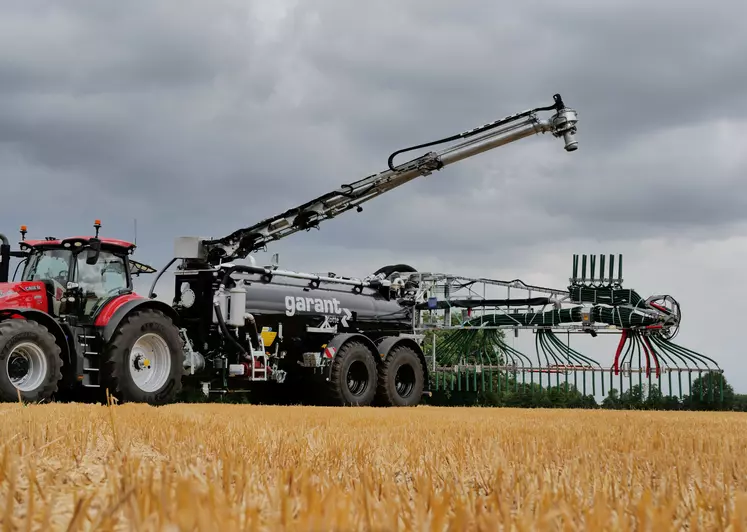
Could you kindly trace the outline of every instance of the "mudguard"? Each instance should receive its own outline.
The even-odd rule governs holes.
[[[359,341],[370,348],[372,355],[377,354],[377,348],[373,341],[364,335],[357,333],[343,333],[335,336],[326,345],[323,356],[328,360],[333,360],[339,351],[348,341],[355,340]],[[328,364],[326,372],[328,378],[331,371],[332,364]],[[375,355],[374,358],[377,364],[380,362]]]
[[[139,296],[134,298],[130,298],[118,305],[115,311],[107,318],[105,323],[102,323],[97,317],[96,324],[103,327],[101,334],[104,344],[108,342],[114,334],[122,320],[135,311],[146,308],[161,311],[176,323],[178,320],[178,315],[174,309],[169,305],[158,300],[145,298]],[[117,304],[116,301],[109,304]]]
[[[429,381],[429,369],[423,352],[419,344],[413,339],[409,337],[388,336],[380,339],[376,345],[377,351],[383,361],[390,351],[394,348],[403,344],[412,349],[418,356],[423,367],[426,386]]]
[[[0,312],[0,321],[6,319],[12,319],[14,315],[19,315],[28,320],[37,322],[49,330],[56,340],[61,349],[61,354],[63,361],[72,362],[71,355],[75,350],[74,341],[69,330],[66,330],[54,317],[47,313],[36,309],[26,308],[3,308]]]

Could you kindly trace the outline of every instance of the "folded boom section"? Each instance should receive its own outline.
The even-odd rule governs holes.
[[[597,398],[647,390],[650,394],[681,399],[689,396],[704,402],[723,401],[723,371],[713,359],[674,343],[681,319],[680,304],[670,295],[656,295],[644,299],[636,290],[622,287],[622,255],[618,256],[618,273],[614,275],[614,256],[609,256],[609,274],[605,276],[603,254],[599,276],[593,275],[596,263],[593,256],[591,275],[586,275],[587,257],[574,256],[574,270],[567,289],[561,290],[529,285],[519,280],[505,281],[431,273],[409,273],[410,282],[419,287],[415,297],[416,315],[415,332],[425,337],[425,351],[431,366],[431,385],[434,392],[473,392],[503,394],[541,394],[543,390],[570,391]],[[578,343],[598,343],[598,338],[618,335],[618,341],[608,347],[608,358],[603,362],[584,354]],[[518,348],[519,335],[533,335],[533,340]]]

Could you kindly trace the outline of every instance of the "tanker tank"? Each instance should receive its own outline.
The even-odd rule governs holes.
[[[342,284],[323,282],[317,287],[304,280],[275,278],[271,282],[255,281],[247,281],[245,285],[246,293],[246,311],[256,316],[273,317],[285,321],[296,318],[305,321],[318,321],[327,317],[345,327],[346,322],[353,327],[370,327],[380,325],[388,329],[392,327],[399,329],[412,327],[412,315],[410,310],[393,299],[388,299],[377,290],[370,287],[357,288]]]

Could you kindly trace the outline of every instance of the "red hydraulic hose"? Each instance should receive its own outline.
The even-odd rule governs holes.
[[[660,374],[660,368],[658,360],[658,358],[654,349],[650,342],[649,338],[648,337],[644,337],[644,342],[647,346],[651,353],[653,357],[656,368],[656,377],[659,378]]]
[[[671,314],[671,313],[667,308],[652,302],[649,305],[667,314]]]
[[[619,343],[617,349],[614,361],[614,369],[615,375],[619,374],[619,358],[623,347],[627,339],[628,331],[627,329],[623,329]]]

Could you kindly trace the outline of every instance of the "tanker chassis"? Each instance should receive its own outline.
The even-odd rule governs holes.
[[[417,405],[430,379],[419,336],[413,334],[417,286],[408,280],[413,269],[402,264],[385,267],[363,279],[282,271],[275,266],[258,267],[250,254],[294,233],[317,227],[319,223],[363,204],[410,181],[486,151],[537,134],[548,133],[563,140],[565,151],[575,152],[577,114],[556,94],[552,105],[524,111],[450,137],[394,152],[388,159],[388,169],[349,184],[306,203],[221,238],[182,237],[176,240],[174,258],[157,274],[147,297],[134,294],[132,277],[157,271],[130,258],[136,246],[128,241],[99,237],[100,221],[95,222],[96,236],[26,240],[26,227],[21,228],[20,251],[11,251],[7,237],[0,236],[0,401],[43,401],[64,396],[79,400],[91,396],[102,399],[106,390],[121,401],[161,404],[175,401],[183,387],[219,393],[252,389],[259,385],[280,391],[283,396],[334,405]],[[162,274],[176,261],[174,301],[170,305],[157,299],[154,289]],[[393,159],[401,153],[451,141],[459,141],[438,152],[430,152],[395,167]],[[23,265],[20,281],[9,282],[10,257],[20,259],[16,269]],[[537,117],[542,110],[555,112],[547,120]],[[235,262],[248,258],[249,265]]]
[[[373,278],[364,280],[290,272],[274,268],[228,264],[219,268],[185,269],[176,271],[174,308],[191,346],[184,361],[188,372],[185,381],[208,392],[209,384],[200,376],[206,367],[227,370],[221,388],[235,390],[259,380],[286,384],[273,396],[316,404],[349,405],[413,405],[419,402],[428,379],[427,365],[417,337],[412,334],[414,309],[402,300],[407,287],[383,277],[381,269]]]

